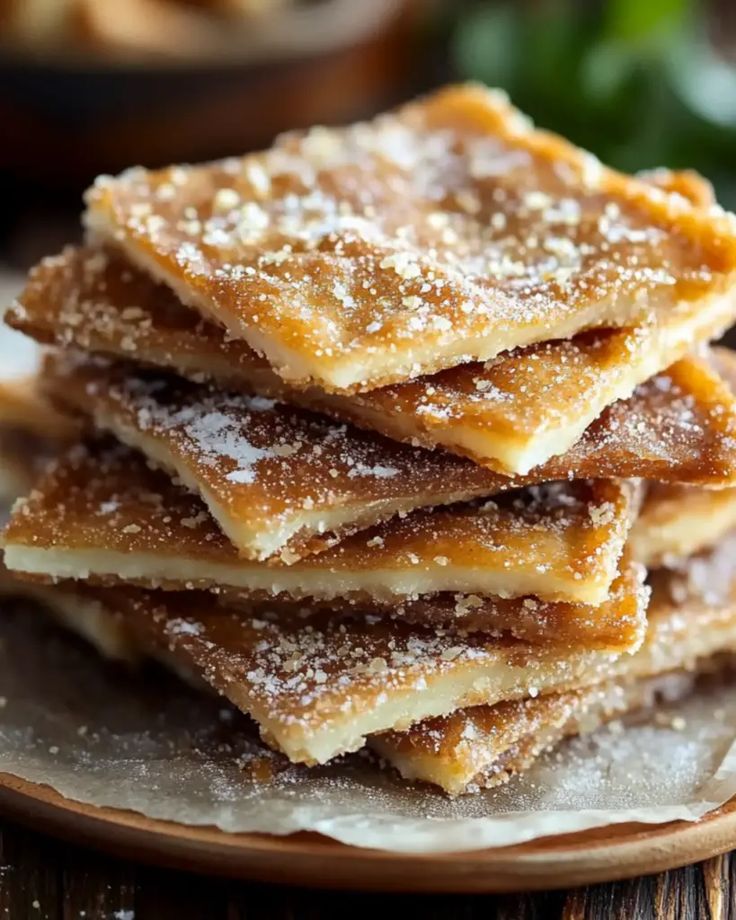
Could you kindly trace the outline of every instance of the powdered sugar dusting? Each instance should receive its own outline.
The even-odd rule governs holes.
[[[736,793],[731,745],[736,728],[733,688],[703,689],[690,700],[660,711],[663,718],[595,734],[543,758],[529,773],[500,788],[453,800],[427,786],[408,783],[357,754],[320,769],[290,766],[260,741],[249,722],[221,702],[151,672],[144,681],[101,663],[96,654],[45,626],[43,617],[5,611],[0,621],[0,693],[8,702],[0,711],[0,769],[31,781],[46,784],[73,800],[140,812],[151,817],[236,832],[290,833],[299,830],[317,830],[346,843],[400,852],[442,852],[507,845],[548,835],[551,820],[557,833],[629,821],[663,822],[679,818],[692,821]],[[683,730],[671,727],[674,713],[683,719]]]
[[[268,449],[256,447],[248,441],[242,430],[237,430],[232,417],[216,410],[209,411],[204,407],[187,407],[171,414],[148,407],[140,409],[140,424],[144,430],[151,422],[164,430],[181,430],[204,459],[205,463],[216,465],[222,457],[235,461],[237,469],[228,473],[227,479],[234,482],[250,483],[256,480],[255,468],[259,461],[273,455]]]
[[[478,87],[454,87],[371,121],[337,129],[320,128],[281,137],[269,151],[202,167],[177,167],[157,172],[138,171],[98,182],[88,195],[88,224],[112,243],[175,281],[185,300],[216,316],[233,334],[257,347],[284,378],[318,382],[332,390],[367,389],[498,354],[507,349],[568,334],[595,325],[619,326],[707,296],[736,265],[736,230],[730,218],[692,209],[683,197],[611,174],[593,156],[535,133],[507,103]],[[174,186],[174,197],[159,200],[160,186]],[[254,172],[268,181],[253,184]]]

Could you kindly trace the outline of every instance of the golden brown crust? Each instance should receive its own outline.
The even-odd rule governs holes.
[[[11,569],[61,578],[103,577],[178,587],[233,588],[258,593],[329,597],[363,594],[386,597],[444,591],[520,596],[533,594],[545,599],[597,604],[606,599],[639,498],[638,489],[626,481],[582,480],[531,487],[486,502],[415,512],[346,538],[338,545],[292,564],[243,560],[196,497],[146,465],[142,457],[120,446],[78,446],[49,469],[27,500],[17,503],[4,536],[7,564]]]
[[[366,597],[325,601],[292,601],[279,599],[269,603],[270,609],[282,616],[318,623],[328,619],[351,620],[365,616],[387,618],[421,627],[464,633],[478,632],[497,636],[508,635],[533,645],[616,651],[633,651],[642,640],[646,626],[646,611],[649,599],[649,589],[644,583],[645,569],[632,560],[627,549],[620,563],[620,572],[612,584],[608,598],[598,606],[544,601],[532,596],[513,598],[449,593],[385,600]],[[216,597],[225,609],[238,609],[250,613],[256,612],[263,603],[236,591],[221,588]]]
[[[222,330],[183,307],[168,290],[108,251],[70,249],[37,265],[15,310],[8,316],[12,325],[44,342],[53,342],[173,369],[187,378],[215,380],[221,387],[255,393],[318,411],[406,442],[439,445],[489,467],[526,467],[561,452],[590,424],[590,431],[582,436],[582,448],[611,431],[613,419],[603,408],[619,395],[628,395],[641,378],[662,369],[655,352],[663,332],[651,326],[620,330],[601,330],[508,353],[484,364],[466,365],[432,376],[350,397],[327,394],[318,389],[298,390],[285,383],[245,343],[230,340]],[[712,403],[725,400],[716,419],[705,402],[697,420],[704,427],[704,461],[719,449],[727,462],[727,444],[736,456],[727,428],[736,414],[732,398],[715,384]],[[673,467],[669,474],[657,451],[645,450],[641,460],[642,470],[586,469],[581,475],[657,475],[674,479],[693,475],[693,471],[676,469],[676,457],[666,454]],[[659,418],[654,408],[635,395],[612,412],[615,418],[631,413],[631,431],[644,427],[634,414],[646,410],[645,427],[657,433]],[[566,474],[575,455],[581,463],[581,446],[570,456],[557,456],[530,471],[530,478],[558,478]],[[686,410],[680,425],[692,443],[691,410]],[[707,390],[700,386],[696,396],[706,399]],[[671,412],[660,427],[674,423]],[[649,400],[662,404],[662,398],[652,393]],[[679,346],[668,353],[682,353]]]
[[[605,723],[639,709],[650,709],[662,698],[671,703],[693,691],[699,669],[711,674],[715,661],[707,659],[686,670],[648,677],[606,682],[578,690],[460,710],[447,716],[429,720],[406,732],[391,732],[369,738],[368,746],[407,779],[433,783],[453,795],[468,793],[502,784],[530,767],[541,754],[552,749],[566,737],[593,731]],[[727,659],[719,664],[723,668],[733,664]]]
[[[736,527],[736,489],[704,490],[680,483],[651,482],[647,485],[643,504],[629,537],[629,546],[634,557],[649,568],[656,567],[671,561],[685,558],[715,545]],[[732,391],[736,391],[736,353],[724,348],[712,348],[709,354],[709,360]]]
[[[70,246],[57,256],[46,258],[31,270],[24,292],[5,320],[43,343],[104,353],[174,370],[185,376],[216,380],[219,384],[314,409],[408,442],[443,446],[490,466],[510,458],[511,441],[516,444],[517,460],[534,453],[541,463],[544,448],[536,446],[555,432],[555,454],[562,451],[563,426],[571,420],[584,425],[622,389],[623,378],[640,383],[633,366],[637,354],[649,361],[655,346],[655,328],[648,324],[639,329],[605,330],[511,352],[485,364],[466,365],[429,377],[351,397],[327,394],[316,388],[301,390],[289,386],[244,342],[230,339],[224,330],[184,307],[171,290],[130,265],[113,250]],[[646,174],[647,180],[667,191],[675,191],[703,209],[714,204],[712,186],[695,172],[659,170]],[[502,436],[507,447],[490,444]],[[474,432],[473,451],[466,443]]]
[[[527,768],[540,753],[571,733],[577,733],[594,708],[594,725],[600,714],[607,718],[641,704],[641,691],[649,692],[648,682],[654,675],[666,675],[667,685],[661,689],[678,695],[688,689],[688,678],[723,667],[722,653],[736,652],[736,532],[732,534],[717,547],[678,562],[675,569],[659,569],[652,576],[653,595],[648,614],[649,624],[643,644],[633,656],[624,655],[612,664],[609,674],[617,679],[598,686],[585,686],[570,692],[459,710],[445,716],[424,722],[408,731],[392,732],[368,740],[371,747],[408,778],[430,781],[455,794],[504,781],[514,772]]]
[[[264,559],[275,555],[289,562],[335,543],[337,534],[341,537],[415,508],[447,504],[495,493],[510,485],[507,479],[447,453],[420,450],[283,405],[263,397],[229,393],[130,365],[66,354],[49,363],[44,383],[52,399],[90,417],[97,429],[110,431],[120,440],[146,454],[150,461],[176,476],[201,498],[244,558]]]
[[[736,489],[706,490],[673,484],[651,483],[647,488],[641,511],[629,537],[629,544],[635,557],[649,568],[661,566],[671,560],[681,559],[713,546],[736,527]]]
[[[697,661],[736,648],[736,587],[733,540],[723,553],[705,554],[698,559],[700,584],[717,583],[722,588],[718,599],[702,592],[693,581],[682,601],[672,598],[686,573],[660,573],[652,603],[645,644],[633,655],[536,647],[507,638],[437,632],[371,618],[346,624],[329,620],[317,623],[279,616],[265,604],[255,614],[213,608],[208,596],[196,592],[174,593],[100,590],[100,600],[119,612],[147,648],[170,653],[172,659],[197,674],[255,718],[269,743],[281,749],[294,761],[321,762],[345,750],[358,749],[364,737],[390,729],[404,731],[412,724],[462,709],[590,686],[609,680],[633,680],[679,669],[692,669]],[[424,740],[424,725],[413,728]]]
[[[736,229],[731,218],[712,208],[707,214],[680,196],[606,169],[591,156],[556,137],[536,130],[499,94],[474,86],[449,87],[368,124],[284,136],[268,151],[204,166],[129,171],[116,179],[100,178],[88,195],[87,224],[92,235],[121,248],[131,260],[171,286],[182,299],[264,354],[278,374],[300,386],[317,381],[324,389],[341,392],[370,389],[470,361],[488,359],[506,349],[570,335],[582,329],[708,308],[721,299],[724,324],[733,316],[731,290],[736,266]]]
[[[595,669],[611,658],[607,653],[575,653],[565,650],[532,651],[529,646],[509,640],[477,636],[463,638],[385,622],[342,623],[326,622],[319,628],[270,613],[267,604],[254,616],[214,609],[207,595],[190,592],[183,594],[104,589],[98,595],[123,616],[145,647],[155,654],[165,651],[253,716],[270,742],[296,761],[323,762],[343,751],[360,748],[365,735],[422,719],[431,711],[454,709],[463,701],[476,703],[503,695],[522,696],[535,680],[541,685],[571,682],[587,668]]]

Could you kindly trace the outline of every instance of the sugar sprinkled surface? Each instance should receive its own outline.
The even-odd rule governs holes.
[[[189,377],[220,380],[221,384],[266,393],[266,397],[251,397],[251,407],[270,405],[268,397],[278,394],[285,401],[315,409],[412,443],[445,446],[459,453],[468,452],[467,433],[475,435],[474,450],[492,458],[509,442],[550,450],[552,431],[562,436],[583,417],[593,414],[630,373],[631,362],[649,361],[662,323],[637,329],[596,331],[507,353],[484,364],[467,365],[424,378],[343,399],[287,387],[245,343],[226,339],[221,331],[182,306],[171,292],[110,253],[86,249],[65,251],[35,268],[17,315],[20,326],[45,340],[52,337],[61,344],[133,357],[145,363],[168,366]],[[609,474],[667,478],[667,468],[689,449],[726,457],[729,451],[728,431],[715,415],[721,411],[723,420],[734,413],[726,394],[709,406],[703,403],[707,385],[683,365],[675,378],[661,373],[624,403],[605,412],[573,452],[579,461],[582,447],[589,466],[578,474],[591,475],[611,450],[639,457],[639,469],[621,470],[612,465]],[[554,459],[546,478],[561,478],[571,470]],[[671,475],[684,476],[682,467]],[[668,321],[681,321],[673,313]]]
[[[178,476],[205,499],[223,527],[245,525],[268,540],[276,527],[285,526],[281,546],[298,551],[316,534],[350,533],[394,515],[430,505],[442,505],[507,489],[513,482],[460,458],[409,446],[265,398],[222,390],[133,366],[68,352],[54,363],[54,390],[75,409],[91,415],[99,428],[112,431],[117,438],[143,451],[151,461]]]
[[[266,353],[280,374],[303,381],[310,377],[336,389],[375,386],[496,354],[501,350],[598,324],[616,325],[706,295],[734,268],[736,229],[728,217],[696,213],[682,197],[607,173],[591,156],[538,135],[500,96],[476,87],[451,88],[368,123],[287,135],[266,152],[203,167],[178,167],[157,172],[134,169],[116,179],[102,177],[88,195],[88,227],[173,282],[184,298]],[[259,200],[251,167],[268,176],[268,195]],[[171,184],[176,173],[175,197],[161,202],[156,189]],[[223,188],[228,202],[238,206],[220,208]]]
[[[446,578],[450,590],[457,590],[458,577],[474,585],[493,571],[500,582],[522,570],[537,579],[536,593],[543,593],[546,581],[565,597],[577,597],[577,582],[596,585],[613,579],[638,492],[629,482],[576,480],[533,487],[483,502],[415,512],[353,535],[295,566],[263,565],[247,576],[275,593],[284,589],[290,571],[313,591],[342,595],[351,590],[386,591],[385,583],[390,573],[404,584],[418,585],[404,591],[424,590],[428,579]],[[46,477],[29,499],[17,506],[7,535],[8,544],[63,547],[83,553],[85,547],[141,554],[164,577],[181,584],[181,565],[167,577],[170,557],[221,565],[218,582],[224,582],[230,565],[238,570],[236,553],[195,497],[171,483],[170,478],[148,468],[138,455],[119,447],[74,448]],[[595,510],[614,502],[616,513],[602,517]],[[100,511],[107,506],[115,509],[106,516]],[[296,581],[289,580],[289,591],[295,591]]]
[[[222,719],[222,701],[208,699],[172,681],[149,676],[146,683],[107,668],[79,644],[45,627],[41,617],[2,616],[0,691],[10,702],[0,713],[0,768],[33,781],[46,783],[72,799],[138,811],[162,819],[217,826],[229,832],[315,829],[348,843],[411,852],[471,849],[514,843],[548,834],[551,816],[558,832],[629,820],[695,819],[736,792],[736,779],[730,747],[736,731],[736,706],[731,689],[706,691],[676,708],[686,724],[682,732],[656,722],[598,734],[567,745],[545,758],[526,775],[501,788],[454,800],[426,788],[407,785],[356,756],[331,766],[309,770],[287,767],[255,738],[244,719],[230,712]],[[47,755],[50,744],[60,747],[57,757]],[[150,706],[152,686],[156,687],[156,710]],[[720,765],[719,788],[710,780]],[[78,678],[69,685],[70,667]]]

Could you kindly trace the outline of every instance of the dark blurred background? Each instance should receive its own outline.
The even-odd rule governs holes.
[[[19,270],[77,235],[81,193],[97,173],[116,171],[135,163],[150,165],[209,158],[263,146],[279,131],[316,122],[337,123],[368,115],[448,79],[475,79],[507,89],[515,102],[543,126],[560,131],[617,167],[634,170],[662,165],[694,167],[714,181],[721,203],[736,208],[736,2],[729,0],[327,0],[0,0],[0,271]]]

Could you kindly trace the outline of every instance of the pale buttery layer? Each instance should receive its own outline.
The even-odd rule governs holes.
[[[617,680],[568,692],[464,709],[436,719],[426,721],[407,732],[392,732],[369,739],[369,745],[408,779],[418,779],[436,784],[453,794],[503,782],[514,773],[527,768],[541,752],[555,745],[562,737],[595,727],[597,723],[644,704],[652,692],[679,693],[688,689],[687,676],[719,667],[719,653],[736,651],[736,534],[732,534],[715,549],[679,562],[676,570],[659,570],[651,576],[654,592],[648,615],[649,623],[644,643],[633,656],[622,656],[609,669]],[[666,686],[651,682],[652,676],[666,674]],[[703,630],[707,638],[696,635]]]
[[[588,327],[623,326],[647,316],[654,323],[679,313],[728,311],[736,266],[736,228],[730,216],[714,207],[704,210],[680,195],[605,168],[595,158],[556,137],[534,129],[500,93],[473,86],[450,87],[392,113],[342,129],[318,129],[282,137],[266,152],[199,166],[177,166],[153,172],[134,168],[117,178],[101,177],[87,195],[86,222],[91,239],[115,244],[135,264],[172,288],[179,298],[263,354],[279,374],[299,385],[314,383],[333,391],[367,390],[472,361],[489,359],[507,349],[569,336]]]
[[[335,534],[344,535],[416,508],[446,504],[492,494],[509,485],[508,479],[450,454],[415,448],[255,396],[229,393],[134,366],[69,354],[57,356],[46,370],[45,385],[49,393],[64,404],[91,416],[97,429],[111,430],[117,438],[146,454],[149,459],[176,476],[202,498],[229,539],[245,558],[263,559],[278,554],[287,562],[336,542]]]
[[[550,641],[555,637],[561,642],[573,641],[576,635],[582,644],[611,643],[608,647],[627,642],[626,622],[630,625],[629,639],[640,629],[632,589],[637,577],[635,573],[640,566],[653,568],[678,561],[714,546],[736,528],[736,489],[708,490],[670,484],[648,483],[641,509],[634,522],[626,544],[627,554],[639,564],[621,564],[622,574],[612,587],[611,595],[606,603],[596,607],[573,604],[549,604],[532,597],[504,599],[462,594],[412,598],[395,601],[353,602],[352,607],[376,615],[386,615],[427,626],[489,632],[511,628],[512,634],[529,642]],[[241,606],[249,602],[234,592],[223,591],[221,597],[225,604]],[[335,615],[349,615],[351,607],[325,602]],[[295,602],[282,602],[284,611],[309,611]],[[623,606],[628,603],[630,614],[625,617]],[[308,610],[319,610],[321,606],[312,604]]]
[[[47,585],[19,580],[6,569],[0,556],[0,597],[23,599],[41,605],[49,615],[64,627],[79,635],[95,647],[100,654],[107,658],[132,663],[141,659],[142,653],[132,633],[121,619],[113,616],[108,607],[83,586],[63,585]]]
[[[48,367],[45,385],[64,404],[89,415],[98,429],[107,430],[177,478],[201,497],[224,532],[243,557],[263,557],[276,548],[285,563],[335,542],[334,533],[346,534],[402,512],[500,492],[513,486],[515,481],[444,453],[405,447],[274,404],[264,398],[229,394],[123,364],[109,364],[106,359],[61,355]],[[675,389],[653,383],[654,389],[672,397]]]
[[[736,604],[722,600],[714,606],[684,586],[687,603],[673,602],[669,582],[688,576],[668,573],[656,590],[645,645],[633,655],[530,646],[514,640],[427,630],[368,618],[365,622],[311,624],[283,618],[264,605],[257,615],[214,609],[208,595],[195,592],[172,593],[101,589],[99,596],[120,612],[147,649],[168,651],[173,659],[198,675],[255,719],[268,743],[283,751],[292,761],[323,762],[344,751],[357,750],[367,737],[390,730],[422,732],[416,723],[467,707],[497,703],[585,687],[615,679],[633,679],[693,666],[696,661],[736,648]],[[721,582],[722,593],[733,593],[733,545],[729,561],[700,559]]]
[[[495,636],[508,635],[534,645],[632,651],[641,643],[645,631],[649,589],[644,583],[645,569],[638,562],[632,562],[627,549],[620,563],[620,573],[613,582],[607,600],[596,606],[559,602],[543,601],[533,596],[510,598],[473,594],[442,594],[385,600],[370,598],[297,601],[280,599],[269,601],[269,609],[282,616],[318,623],[321,619],[348,620],[362,617],[387,618],[427,628],[467,633],[477,632]],[[217,596],[218,602],[227,608],[256,614],[262,603],[236,591],[221,589]]]
[[[635,557],[648,567],[658,566],[671,559],[683,558],[715,544],[727,533],[736,527],[736,489],[706,490],[675,483],[649,483],[642,508],[630,535],[630,546]],[[711,350],[710,361],[732,390],[736,390],[736,355],[728,349],[716,348]]]
[[[693,691],[698,667],[709,673],[717,662],[707,659],[691,671],[678,671],[653,677],[607,682],[578,690],[460,710],[450,715],[426,721],[408,732],[392,732],[371,737],[367,745],[407,780],[432,783],[452,795],[470,793],[505,783],[513,776],[526,770],[544,753],[554,748],[565,738],[594,731],[604,724],[636,710],[652,710],[661,701],[674,702]]]
[[[673,672],[662,676],[596,684],[592,687],[459,710],[456,714],[425,721],[413,730],[370,736],[368,746],[409,780],[421,780],[438,785],[451,794],[458,794],[501,783],[530,766],[539,755],[570,735],[593,731],[603,723],[636,709],[651,708],[663,698],[670,702],[691,692],[697,672],[692,665],[690,670]],[[62,625],[89,641],[103,656],[136,664],[145,650],[189,683],[206,690],[211,687],[193,668],[192,659],[170,651],[145,630],[142,644],[125,617],[126,602],[118,606],[114,592],[88,597],[95,589],[82,593],[67,586],[36,586],[14,580],[0,571],[0,591],[39,602]],[[717,657],[698,661],[697,670],[711,671],[719,665]],[[265,758],[277,756],[264,748]],[[270,763],[277,773],[281,765]]]
[[[736,528],[736,489],[708,490],[672,484],[653,483],[648,485],[640,514],[632,528],[628,543],[635,557],[647,567],[659,566],[672,559],[680,559],[714,545],[729,532]]]
[[[363,595],[387,598],[444,591],[517,596],[533,594],[543,599],[599,604],[607,598],[632,519],[639,505],[639,490],[629,481],[579,480],[532,487],[480,503],[415,512],[346,538],[338,545],[291,565],[242,560],[199,499],[161,472],[150,469],[140,455],[121,446],[74,447],[45,474],[27,499],[17,503],[4,537],[6,563],[12,570],[59,579],[115,579],[171,588],[232,588],[251,592],[322,598]]]
[[[219,328],[181,306],[171,292],[108,251],[69,249],[34,268],[22,297],[8,318],[13,325],[44,342],[115,356],[170,369],[193,379],[214,381],[227,390],[239,389],[321,412],[406,442],[447,448],[487,466],[498,466],[499,455],[486,440],[511,437],[538,458],[551,452],[555,457],[531,471],[530,480],[556,479],[573,472],[582,475],[636,475],[690,481],[699,474],[688,462],[687,450],[699,450],[703,477],[733,479],[736,465],[733,433],[736,404],[711,371],[697,370],[689,359],[640,388],[594,421],[567,455],[558,456],[565,448],[559,419],[575,420],[575,437],[614,397],[610,378],[633,380],[633,354],[647,341],[642,329],[601,330],[508,353],[484,364],[466,365],[429,377],[355,396],[329,395],[316,388],[299,390],[287,385],[245,343],[229,340]],[[625,418],[626,434],[616,439]]]

